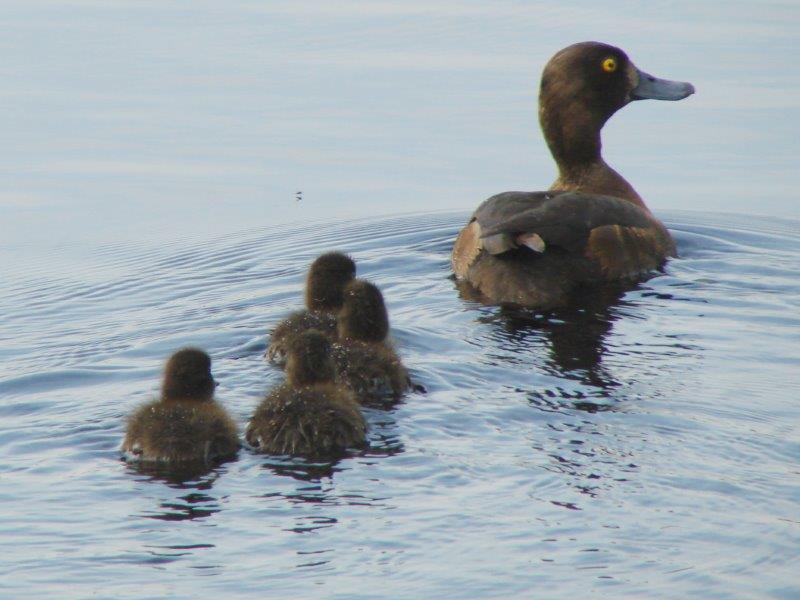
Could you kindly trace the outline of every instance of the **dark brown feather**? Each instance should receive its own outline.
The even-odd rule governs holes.
[[[344,292],[344,301],[341,309],[337,316],[338,326],[338,336],[340,340],[348,339],[369,342],[380,342],[386,339],[389,331],[389,324],[388,315],[382,294],[378,288],[373,284],[364,280],[357,279],[347,285]]]
[[[287,382],[273,389],[257,408],[246,430],[246,440],[259,451],[272,454],[283,454],[313,456],[321,456],[339,453],[349,448],[365,444],[366,424],[358,405],[351,392],[332,382],[296,387]]]
[[[356,267],[354,261],[348,256],[339,252],[330,252],[320,256],[312,262],[307,276],[305,297],[306,307],[312,311],[324,311],[335,312],[341,307],[343,299],[342,294],[345,285],[355,277]]]
[[[142,406],[129,417],[126,436],[122,446],[122,451],[143,461],[171,463],[198,462],[205,463],[235,455],[239,447],[238,433],[236,425],[225,409],[212,399],[201,402],[189,400],[158,400]]]
[[[305,297],[306,309],[294,312],[279,323],[270,334],[270,338],[266,354],[267,359],[274,364],[280,366],[284,365],[289,344],[294,337],[303,332],[312,329],[320,331],[332,340],[336,340],[336,314],[342,306],[344,289],[348,283],[352,281],[356,272],[356,265],[350,257],[340,252],[329,252],[318,257],[310,265],[306,280]]]
[[[599,265],[605,279],[631,278],[660,267],[668,256],[674,253],[674,245],[671,238],[665,230],[656,226],[644,227],[627,227],[619,225],[606,225],[592,229],[586,248],[586,257]]]
[[[350,340],[340,343],[334,344],[333,356],[336,364],[337,380],[353,391],[359,402],[368,403],[388,399],[398,399],[409,389],[409,375],[395,351],[386,342],[376,342],[370,343]]]
[[[634,97],[631,93],[639,82],[639,73],[622,50],[602,43],[584,42],[567,47],[554,55],[545,68],[542,76],[539,103],[540,122],[545,139],[559,168],[559,177],[548,192],[508,192],[491,197],[480,206],[456,239],[451,260],[456,277],[473,288],[476,297],[492,302],[542,308],[560,306],[580,285],[607,280],[632,277],[658,267],[675,251],[674,243],[666,229],[650,212],[634,188],[602,160],[600,131],[607,120]],[[610,59],[616,67],[607,70],[603,65]],[[692,85],[685,84],[687,95],[693,92]]]
[[[179,462],[207,462],[234,455],[239,447],[237,427],[223,407],[213,400],[213,392],[216,385],[210,371],[211,359],[204,351],[194,348],[185,348],[172,355],[166,364],[161,399],[143,405],[130,416],[122,451],[143,461],[172,463]]]

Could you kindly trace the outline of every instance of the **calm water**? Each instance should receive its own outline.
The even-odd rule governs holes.
[[[15,549],[3,558],[5,592],[12,598],[33,586],[42,595],[70,586],[71,593],[139,597],[198,592],[345,597],[507,597],[530,590],[563,597],[591,590],[664,597],[749,595],[794,598],[800,593],[797,565],[800,438],[797,432],[800,349],[800,233],[797,222],[688,213],[666,214],[682,255],[659,277],[571,312],[547,316],[509,314],[461,300],[449,276],[449,245],[467,215],[442,213],[313,227],[264,228],[144,254],[107,251],[85,283],[54,277],[11,286],[0,307],[6,318],[2,375],[2,536]],[[322,248],[345,248],[354,254],[361,274],[378,282],[386,294],[398,348],[427,394],[414,393],[392,411],[369,410],[370,450],[334,464],[308,465],[242,453],[238,460],[185,483],[133,471],[117,458],[125,413],[156,393],[161,359],[180,344],[197,343],[209,349],[220,384],[219,396],[244,425],[261,394],[281,376],[264,365],[265,329],[298,303],[306,263]]]
[[[800,597],[800,403],[800,118],[800,65],[796,59],[800,6],[793,2],[657,2],[638,4],[475,2],[192,2],[114,2],[38,0],[3,4],[0,177],[0,473],[0,596],[141,598],[169,596],[391,598],[562,597]],[[558,314],[510,313],[462,299],[449,275],[449,248],[471,209],[494,191],[547,188],[555,173],[536,124],[536,85],[542,65],[558,48],[588,38],[619,44],[646,72],[694,83],[699,93],[680,103],[639,102],[621,111],[604,130],[606,158],[633,183],[675,234],[680,254],[662,274],[629,289],[607,289]],[[369,409],[370,449],[330,465],[250,455],[185,480],[135,470],[118,460],[125,414],[157,393],[162,361],[182,344],[200,345],[212,353],[220,398],[243,426],[265,390],[281,377],[262,362],[267,330],[299,303],[304,271],[315,255],[334,248],[352,252],[360,271],[384,289],[399,352],[427,393],[413,393],[392,410]]]

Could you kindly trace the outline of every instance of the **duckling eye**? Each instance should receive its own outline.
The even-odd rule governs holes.
[[[611,57],[607,57],[609,58],[604,59],[602,63],[602,69],[606,72],[610,73],[616,71],[617,67],[617,63],[615,59]]]

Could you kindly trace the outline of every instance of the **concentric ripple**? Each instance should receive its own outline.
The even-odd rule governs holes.
[[[364,598],[585,596],[587,591],[635,597],[726,597],[730,595],[790,598],[800,594],[795,562],[800,541],[800,442],[796,426],[800,417],[800,223],[789,221],[685,212],[666,215],[681,255],[647,282],[598,290],[579,305],[549,315],[487,307],[461,298],[449,270],[450,244],[467,215],[442,213],[244,231],[212,240],[186,240],[146,252],[123,246],[98,248],[75,270],[12,272],[0,298],[3,326],[0,336],[0,478],[3,593],[15,598],[34,585],[39,598],[70,591],[75,597],[239,596]],[[188,343],[206,348],[213,357],[219,397],[243,427],[262,394],[282,376],[262,361],[267,330],[300,303],[305,268],[318,253],[335,248],[356,258],[359,275],[380,284],[387,300],[396,346],[423,391],[410,394],[394,408],[368,408],[370,448],[331,464],[241,453],[238,459],[206,472],[179,475],[133,469],[118,460],[125,415],[157,392],[161,363],[170,352]]]

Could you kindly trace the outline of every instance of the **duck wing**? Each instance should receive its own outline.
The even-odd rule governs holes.
[[[492,255],[502,254],[523,245],[541,254],[549,247],[558,247],[570,253],[582,255],[598,267],[606,277],[622,277],[656,268],[669,256],[675,253],[674,242],[664,226],[647,211],[628,201],[610,196],[572,192],[549,191],[545,192],[506,192],[491,197],[478,207],[473,216],[473,225],[477,225],[480,248]]]
[[[554,245],[571,251],[580,252],[584,250],[594,230],[605,226],[618,226],[623,228],[652,229],[655,222],[650,214],[630,202],[610,196],[572,192],[506,192],[489,198],[475,211],[474,217],[480,227],[482,246],[492,254],[497,254],[517,246],[520,236],[536,234],[543,243],[539,251],[543,251],[545,246]]]

